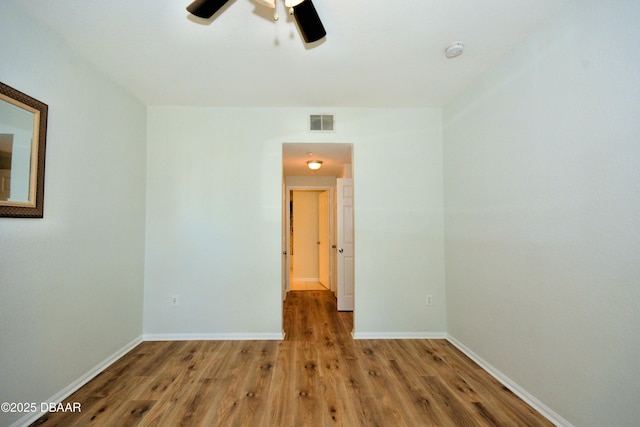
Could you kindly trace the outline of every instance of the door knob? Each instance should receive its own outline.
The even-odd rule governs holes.
[[[343,253],[344,249],[343,251],[343,248],[341,248],[337,251],[339,251],[339,253]]]
[[[287,251],[283,251],[282,254],[285,255],[287,254]]]

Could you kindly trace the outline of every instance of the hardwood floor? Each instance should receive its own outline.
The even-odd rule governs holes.
[[[549,422],[445,340],[355,340],[351,338],[352,314],[336,312],[335,300],[329,291],[302,291],[289,293],[284,310],[285,341],[208,341],[144,342],[68,398],[65,402],[81,402],[82,413],[48,413],[32,425],[53,426],[361,426],[553,426]]]

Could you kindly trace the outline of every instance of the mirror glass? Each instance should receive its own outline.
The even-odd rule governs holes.
[[[7,217],[26,217],[41,218],[43,214],[45,149],[48,106],[37,100],[0,82],[0,216]]]
[[[0,202],[9,202],[33,204],[34,200],[34,195],[30,185],[33,181],[30,174],[33,169],[31,164],[33,148],[33,141],[38,137],[34,132],[34,126],[37,126],[36,114],[4,100],[0,100]]]

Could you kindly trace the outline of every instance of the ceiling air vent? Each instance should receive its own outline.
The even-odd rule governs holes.
[[[314,132],[334,132],[335,128],[334,129],[335,124],[334,115],[332,114],[313,114],[309,116],[309,131]]]

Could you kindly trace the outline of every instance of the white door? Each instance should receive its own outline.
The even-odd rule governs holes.
[[[285,184],[283,182],[283,186],[282,203],[283,201],[282,212],[283,217],[282,220],[282,300],[285,300],[290,288],[289,278],[290,274],[289,259],[289,234],[290,224],[289,217],[290,213],[289,206],[289,199]]]
[[[6,201],[10,199],[10,193],[11,173],[11,169],[0,169],[0,200]]]
[[[354,307],[354,253],[353,200],[353,179],[349,178],[339,178],[337,182],[337,277],[338,294],[337,299],[338,311],[353,311]]]
[[[332,285],[330,282],[330,265],[329,261],[330,257],[329,226],[329,191],[324,191],[319,194],[318,203],[318,259],[319,277],[320,283],[328,289],[331,289]]]

